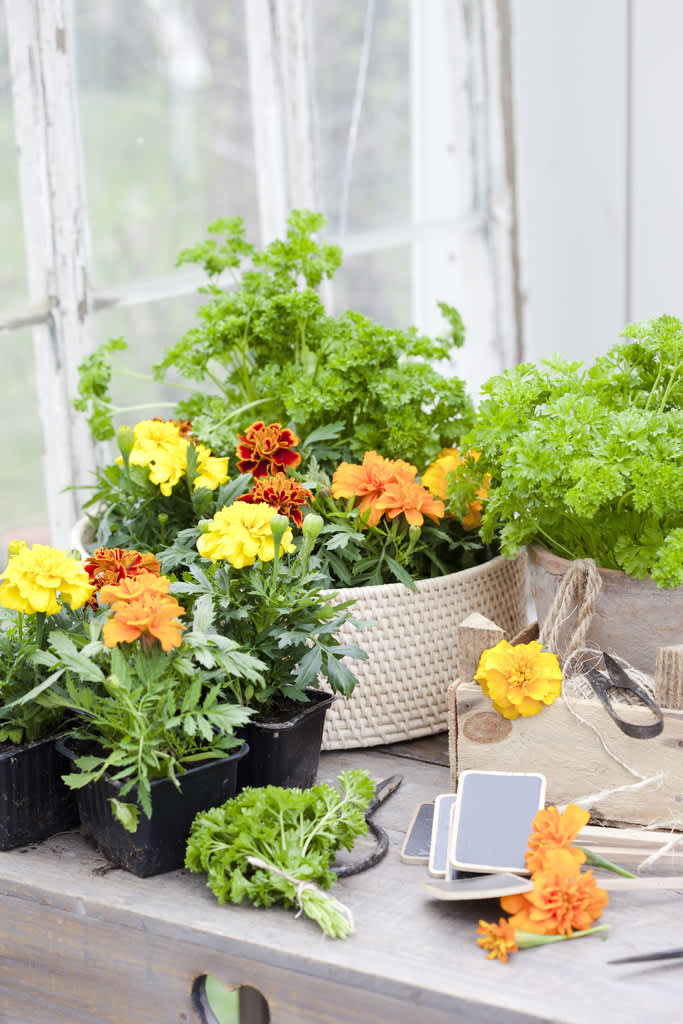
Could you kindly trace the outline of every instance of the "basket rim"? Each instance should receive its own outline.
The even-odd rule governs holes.
[[[501,555],[497,555],[478,565],[440,576],[427,578],[416,581],[417,592],[423,592],[443,586],[456,577],[460,580],[467,581],[486,574],[505,565],[513,565],[526,559],[526,551],[522,548],[514,558],[507,558]],[[364,594],[370,597],[374,594],[416,596],[416,592],[400,582],[382,584],[330,589],[323,592],[330,596],[343,595],[343,596]]]

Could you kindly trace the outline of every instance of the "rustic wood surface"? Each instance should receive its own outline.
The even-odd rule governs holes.
[[[606,966],[612,958],[681,944],[680,923],[683,900],[679,892],[614,892],[602,919],[612,927],[606,943],[597,936],[520,952],[506,965],[488,962],[476,943],[477,919],[498,920],[498,900],[456,904],[430,900],[420,884],[429,878],[426,866],[400,863],[400,848],[417,804],[449,790],[446,736],[416,743],[414,761],[408,744],[398,753],[380,748],[322,754],[320,779],[332,781],[343,768],[362,767],[378,780],[397,773],[404,776],[403,784],[378,811],[376,820],[388,830],[391,848],[384,862],[366,873],[341,880],[336,893],[353,911],[357,932],[346,942],[326,938],[314,923],[281,908],[219,907],[201,877],[181,871],[142,880],[110,866],[75,830],[41,844],[0,854],[0,1020],[5,1024],[164,1024],[197,1021],[189,998],[195,978],[209,972],[229,987],[248,984],[264,993],[273,1024],[359,1024],[447,1024],[532,1021],[641,1023],[646,1014],[665,1022],[678,1021],[683,992],[683,964]]]

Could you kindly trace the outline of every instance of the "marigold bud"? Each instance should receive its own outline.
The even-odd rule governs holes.
[[[270,524],[271,531],[274,538],[276,549],[279,549],[280,541],[289,527],[289,522],[287,517],[280,514],[276,514],[271,517]]]
[[[134,429],[129,426],[123,425],[118,428],[116,436],[117,444],[126,465],[127,464],[135,443],[135,438]]]
[[[323,520],[321,516],[315,513],[310,513],[304,517],[302,527],[302,533],[307,539],[314,540],[320,533],[323,526]]]

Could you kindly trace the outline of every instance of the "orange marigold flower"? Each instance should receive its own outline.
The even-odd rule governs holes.
[[[588,823],[590,817],[589,813],[571,802],[561,814],[555,805],[539,811],[533,820],[533,830],[530,836],[526,856],[526,865],[531,874],[544,868],[548,852],[555,849],[567,849],[574,859],[577,871],[586,860],[586,854],[581,850],[570,846],[580,830]]]
[[[172,595],[151,588],[141,589],[137,595],[128,600],[113,603],[114,615],[104,626],[102,636],[105,645],[111,648],[122,642],[132,643],[139,638],[144,647],[150,647],[157,639],[165,652],[182,644],[182,632],[186,627],[178,621],[178,617],[185,614],[185,610]]]
[[[465,459],[470,456],[475,462],[479,460],[480,452],[473,450],[468,451],[463,458],[457,448],[442,449],[436,460],[422,473],[422,485],[438,498],[445,500],[447,496],[449,474],[454,473],[456,480],[464,471]],[[476,492],[477,496],[475,500],[469,504],[467,512],[462,518],[463,527],[469,530],[474,529],[480,525],[483,500],[487,497],[490,480],[490,475],[486,474],[482,482],[482,486]]]
[[[410,526],[423,526],[425,515],[438,523],[445,513],[444,503],[434,498],[428,490],[416,482],[409,482],[401,481],[387,484],[383,492],[374,503],[374,509],[384,514],[390,521],[402,513]]]
[[[258,477],[251,491],[237,499],[252,504],[265,503],[290,519],[301,529],[303,519],[302,506],[308,505],[313,498],[313,494],[295,480],[287,476],[282,472],[278,472],[272,475]]]
[[[479,946],[488,951],[486,958],[492,960],[498,958],[505,964],[509,953],[518,951],[515,934],[515,929],[506,919],[501,917],[498,924],[479,921],[478,932],[482,937],[477,940]]]
[[[571,936],[574,930],[586,930],[597,919],[608,902],[608,894],[599,887],[591,871],[580,873],[571,852],[565,848],[547,851],[544,868],[533,875],[534,889],[530,892],[502,897],[501,902],[502,909],[513,915],[508,921],[514,928],[545,935],[559,934]]]
[[[236,450],[239,460],[237,465],[241,473],[251,473],[255,478],[277,472],[284,468],[295,468],[301,461],[301,455],[292,449],[301,442],[299,438],[290,428],[284,428],[278,423],[267,425],[262,421],[256,421],[246,431],[244,435],[238,435],[239,443]]]
[[[501,640],[498,644],[482,653],[477,671],[474,677],[480,684],[485,694],[491,698],[494,707],[503,717],[512,720],[520,716],[529,716],[539,712],[561,695],[562,672],[556,654],[542,651],[542,645],[536,641],[525,644],[511,645],[507,640]]]
[[[334,498],[355,498],[361,515],[368,515],[367,526],[376,526],[382,517],[383,511],[376,507],[376,503],[388,485],[398,483],[413,484],[417,475],[417,468],[403,460],[388,460],[373,450],[365,453],[362,465],[343,462],[338,466],[332,478],[331,491]]]
[[[111,604],[115,609],[136,600],[143,594],[149,592],[158,595],[167,595],[171,580],[164,576],[156,576],[152,573],[142,573],[137,576],[123,578],[116,584],[106,584],[99,591],[100,603]]]

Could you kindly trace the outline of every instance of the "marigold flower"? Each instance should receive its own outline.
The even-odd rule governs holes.
[[[100,547],[82,564],[92,585],[99,589],[105,585],[118,583],[122,579],[129,577],[134,577],[146,572],[159,576],[160,572],[160,564],[153,554],[140,552],[132,549],[108,548]]]
[[[312,493],[292,478],[288,477],[282,471],[271,475],[262,476],[257,478],[251,491],[237,499],[252,504],[265,503],[290,519],[300,528],[302,526],[303,516],[301,506],[309,504],[313,497]]]
[[[239,460],[237,465],[241,473],[250,473],[256,478],[288,468],[295,468],[301,461],[301,455],[292,449],[301,442],[299,438],[290,428],[284,428],[278,423],[267,425],[262,421],[256,421],[246,431],[244,435],[238,435],[239,443],[236,450]]]
[[[479,921],[478,932],[482,937],[477,940],[479,946],[488,951],[487,959],[499,959],[505,964],[509,953],[518,951],[515,935],[515,929],[506,919],[501,917],[498,924]]]
[[[533,821],[533,830],[529,838],[528,849],[525,858],[527,867],[532,874],[544,868],[548,852],[555,849],[566,849],[574,859],[577,871],[586,860],[586,855],[582,850],[570,846],[578,833],[589,821],[591,814],[571,802],[561,814],[555,805],[539,811]]]
[[[82,607],[94,593],[87,574],[79,560],[47,545],[35,544],[31,548],[23,542],[10,547],[11,553],[6,570],[0,577],[5,579],[0,586],[0,606],[31,614],[39,612],[49,615],[56,614],[65,601],[74,609]]]
[[[376,507],[376,503],[388,485],[401,483],[408,484],[414,483],[417,475],[417,468],[402,460],[388,460],[373,450],[365,453],[362,465],[343,462],[336,469],[332,479],[331,492],[335,499],[346,498],[354,498],[361,514],[367,516],[367,527],[376,526],[383,514],[383,510]]]
[[[279,510],[264,503],[252,504],[237,501],[219,510],[209,522],[206,529],[197,540],[197,549],[201,555],[213,561],[226,560],[237,569],[253,564],[258,559],[265,562],[274,560],[274,540],[271,528],[271,519]],[[294,552],[295,547],[292,541],[292,531],[287,528],[280,543],[279,554]]]
[[[174,487],[186,472],[188,444],[196,443],[188,439],[188,421],[169,421],[154,419],[139,422],[134,429],[135,442],[129,457],[129,463],[149,467],[149,480],[159,486],[163,495],[170,496]],[[228,458],[214,457],[206,446],[197,443],[198,470],[192,489],[203,487],[213,490],[228,479]]]
[[[212,491],[228,480],[228,457],[221,457],[213,456],[208,448],[200,443],[196,443],[196,448],[198,459],[198,471],[193,483],[193,491],[201,487]]]
[[[111,648],[122,642],[132,643],[139,638],[145,647],[158,640],[163,650],[168,651],[182,644],[182,632],[186,627],[178,621],[178,617],[185,614],[185,610],[172,595],[161,593],[152,587],[139,588],[139,592],[128,600],[121,600],[113,604],[114,615],[103,627],[102,638],[105,645]],[[142,577],[135,581],[124,581],[129,583],[138,582]],[[119,588],[111,587],[105,589],[114,590]]]
[[[512,915],[508,922],[515,928],[546,935],[563,934],[571,936],[574,930],[586,930],[597,919],[608,902],[608,894],[599,887],[591,871],[580,873],[572,853],[566,849],[556,849],[547,851],[544,868],[531,876],[535,888],[529,892],[501,897],[501,908]]]
[[[469,456],[478,461],[481,453],[475,450],[468,451],[464,459],[457,448],[442,449],[437,459],[422,473],[422,485],[438,498],[446,500],[449,474],[453,473],[457,479],[462,474],[465,460]],[[462,519],[463,526],[469,530],[474,529],[480,525],[483,500],[487,497],[490,480],[490,475],[486,474],[483,480],[482,485],[477,491],[477,497],[468,507],[468,511]]]
[[[416,482],[399,481],[387,484],[383,492],[374,502],[374,510],[386,515],[387,519],[392,520],[402,513],[410,526],[423,526],[425,515],[438,523],[445,513],[444,503],[434,498],[428,490]]]
[[[545,705],[550,705],[561,693],[562,674],[556,654],[542,651],[542,645],[536,641],[526,644],[513,645],[502,639],[496,646],[483,652],[474,678],[479,682],[485,694],[492,699],[494,708],[504,717],[511,720],[520,716],[529,716],[540,712]]]
[[[122,578],[117,584],[106,584],[99,591],[100,603],[111,604],[116,609],[136,600],[143,594],[149,592],[162,596],[168,593],[170,582],[167,576],[157,576],[152,573],[141,573],[136,576]]]

